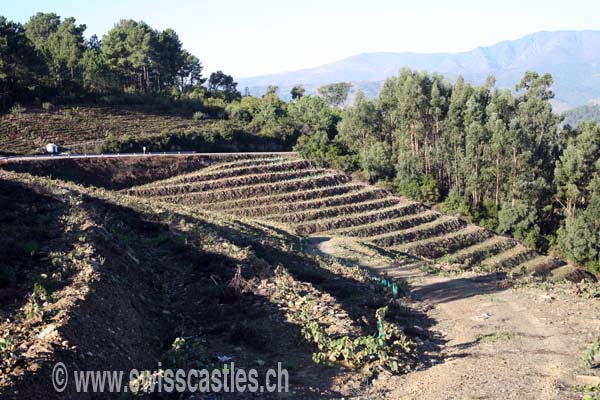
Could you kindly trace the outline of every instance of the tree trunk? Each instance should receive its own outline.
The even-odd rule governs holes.
[[[495,200],[495,204],[497,208],[499,204],[499,197],[500,177],[500,161],[498,156],[496,159],[496,185]]]

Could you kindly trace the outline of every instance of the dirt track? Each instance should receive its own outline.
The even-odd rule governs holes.
[[[335,240],[325,240],[316,245],[319,251],[336,256],[359,258],[364,265],[374,269],[384,268],[395,275],[404,276],[410,283],[411,295],[419,308],[426,310],[433,324],[424,341],[425,347],[436,342],[442,353],[431,354],[431,365],[405,376],[380,379],[376,386],[389,388],[389,398],[405,399],[580,399],[582,394],[575,389],[575,376],[586,372],[579,368],[579,360],[586,347],[598,337],[600,329],[600,307],[596,302],[574,297],[572,293],[545,290],[533,287],[509,288],[494,275],[481,277],[455,276],[449,277],[425,274],[413,264],[391,268],[365,253],[353,252]]]

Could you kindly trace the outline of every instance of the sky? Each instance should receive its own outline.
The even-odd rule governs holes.
[[[86,36],[97,35],[101,37],[120,19],[143,20],[156,29],[172,28],[177,32],[184,47],[199,58],[205,67],[204,76],[218,69],[239,78],[313,67],[362,53],[383,51],[446,52],[467,51],[479,46],[488,46],[503,40],[516,39],[533,32],[542,31],[600,29],[600,0],[504,0],[500,1],[472,0],[423,0],[419,1],[397,0],[304,0],[300,1],[282,0],[145,0],[141,1],[111,0],[92,1],[80,0],[46,0],[32,1],[0,0],[0,14],[11,20],[25,23],[30,16],[39,11],[56,13],[62,17],[75,17],[78,22],[87,25]]]

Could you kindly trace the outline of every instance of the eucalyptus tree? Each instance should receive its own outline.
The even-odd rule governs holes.
[[[338,107],[342,106],[346,101],[352,84],[348,82],[341,82],[337,83],[334,83],[321,86],[317,90],[318,94],[328,103],[333,106]]]
[[[464,133],[466,129],[465,122],[465,114],[467,106],[467,102],[471,95],[473,88],[462,79],[459,75],[454,86],[449,100],[449,104],[447,116],[444,122],[444,127],[445,145],[447,157],[446,167],[449,180],[449,187],[454,189],[461,194],[465,193],[463,172],[462,168],[465,155],[465,137]]]
[[[558,231],[558,246],[563,254],[580,265],[584,265],[596,273],[600,273],[600,173],[597,172],[594,176],[588,187],[590,191],[587,207],[575,210],[572,216],[566,219],[565,223]]]
[[[581,207],[585,208],[590,200],[592,191],[590,185],[595,176],[600,172],[600,125],[594,121],[580,123],[578,127],[578,134],[570,140],[566,148],[556,163],[554,180],[557,189],[556,200],[562,205],[567,218],[572,218],[577,208]]]
[[[337,128],[338,132],[337,140],[343,143],[352,151],[358,153],[371,142],[385,142],[385,137],[382,135],[380,117],[377,111],[376,104],[372,101],[367,99],[362,90],[359,90],[354,99],[353,105],[345,108],[342,112],[342,118]]]

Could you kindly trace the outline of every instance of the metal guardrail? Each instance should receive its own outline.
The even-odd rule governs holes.
[[[105,158],[142,157],[184,155],[207,156],[256,155],[264,155],[268,154],[277,155],[289,155],[298,154],[295,152],[240,152],[218,153],[199,153],[192,151],[181,151],[179,152],[157,152],[135,153],[122,153],[100,154],[80,154],[72,155],[68,154],[48,155],[13,156],[0,156],[0,161],[22,161],[45,160],[70,159],[82,159]]]

